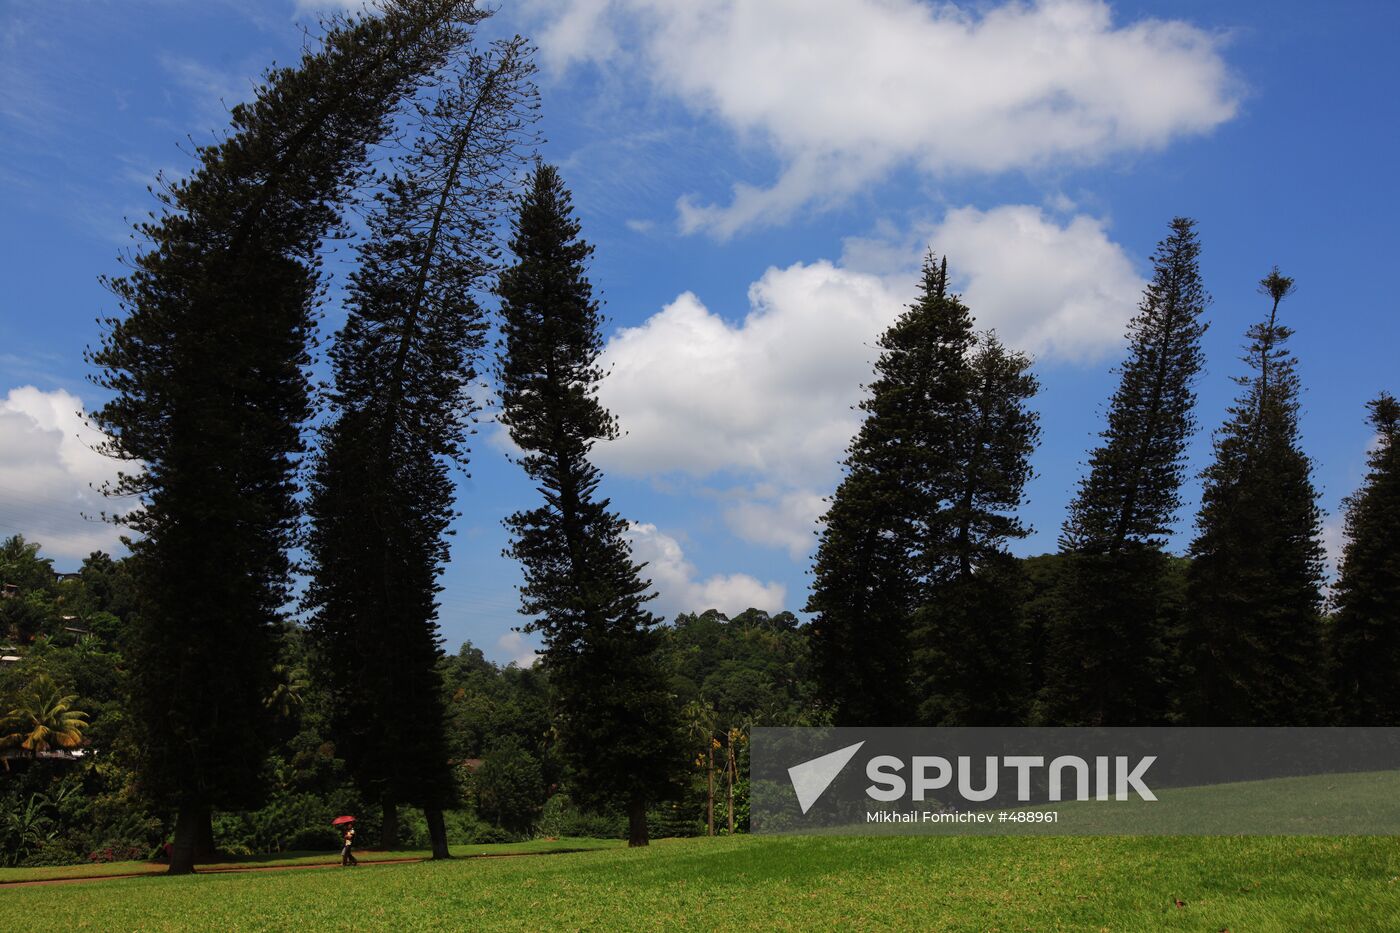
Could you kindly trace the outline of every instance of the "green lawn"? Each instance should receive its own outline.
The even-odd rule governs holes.
[[[12,882],[143,874],[165,874],[166,865],[143,861],[129,861],[34,868],[0,868],[0,884]],[[622,841],[573,838],[561,840],[536,840],[517,843],[451,846],[451,853],[457,857],[494,856],[587,850],[622,846]],[[326,852],[291,852],[241,857],[225,862],[199,866],[199,870],[214,871],[233,868],[320,864],[339,861],[339,850]],[[419,850],[371,851],[358,849],[357,858],[362,862],[425,857],[430,853]]]
[[[1059,814],[1056,823],[928,824],[920,827],[923,832],[941,835],[1109,835],[1171,836],[1210,833],[1221,835],[1355,835],[1365,833],[1393,835],[1400,831],[1400,770],[1296,777],[1195,787],[1156,789],[1158,801],[1071,801],[1020,808],[1028,811],[1049,810]],[[860,824],[831,828],[831,832],[858,835],[902,835],[908,830],[896,824]],[[916,810],[920,807],[906,802],[891,806],[896,810]]]
[[[652,929],[851,929],[1200,931],[1395,930],[1400,924],[1400,839],[1291,837],[887,837],[742,837],[661,841],[639,851],[622,848],[514,859],[480,859],[362,868],[163,878],[147,877],[69,885],[0,889],[0,929],[210,930],[370,929],[425,930]]]

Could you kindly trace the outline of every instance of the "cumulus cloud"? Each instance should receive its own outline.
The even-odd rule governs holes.
[[[837,202],[907,165],[936,178],[952,173],[995,173],[1061,164],[1090,164],[1117,154],[1155,150],[1182,136],[1204,133],[1233,117],[1237,109],[1235,81],[1221,56],[1221,38],[1180,20],[1146,19],[1119,25],[1103,0],[1044,0],[971,9],[912,0],[717,0],[700,4],[658,0],[535,0],[545,57],[557,68],[581,60],[641,63],[653,85],[729,127],[743,140],[770,149],[782,164],[777,180],[768,185],[740,182],[728,204],[714,205],[683,196],[678,203],[681,228],[727,237],[744,228],[781,223],[804,207]],[[631,46],[636,55],[613,53]]]
[[[1014,204],[983,212],[970,207],[951,211],[929,237],[934,253],[949,255],[953,279],[981,323],[993,326],[1011,343],[1043,357],[1087,361],[1119,346],[1127,320],[1135,309],[1145,284],[1121,246],[1109,239],[1102,221],[1081,214],[1062,227],[1035,207]]]
[[[116,476],[116,463],[93,449],[102,441],[102,435],[84,424],[81,399],[63,390],[44,392],[32,386],[11,389],[0,403],[0,535],[23,534],[28,540],[42,544],[45,555],[71,559],[83,557],[95,549],[111,550],[119,546],[119,530],[97,518],[104,511],[113,508],[96,489]]]
[[[526,637],[520,632],[512,630],[505,633],[498,638],[495,646],[499,654],[505,657],[508,663],[513,663],[520,667],[525,668],[533,666],[539,655],[537,649],[527,641]]]
[[[543,22],[535,37],[546,67],[557,72],[578,61],[603,61],[617,52],[617,42],[608,15],[613,0],[567,0],[561,3],[554,0],[534,0],[525,4]]]
[[[815,547],[818,521],[828,508],[826,498],[819,492],[809,489],[798,489],[777,493],[764,493],[742,498],[725,509],[724,518],[729,528],[742,539],[754,543],[786,550],[794,561],[800,561],[807,557]]]
[[[800,486],[828,476],[860,420],[854,409],[877,353],[875,341],[914,296],[917,245],[871,241],[851,243],[840,265],[825,260],[769,269],[748,290],[749,307],[737,322],[708,308],[695,293],[685,292],[637,327],[621,329],[609,340],[601,361],[610,372],[601,389],[601,400],[618,415],[628,435],[598,450],[606,466],[636,475],[677,472],[699,477],[727,471]],[[1050,359],[1090,360],[1117,346],[1144,284],[1121,247],[1108,238],[1102,222],[1081,214],[1061,226],[1036,207],[1012,206],[985,212],[970,208],[954,210],[920,236],[944,253],[981,327],[994,327],[1007,342]],[[904,268],[879,258],[881,251],[897,252]]]
[[[698,578],[696,566],[686,558],[678,540],[660,531],[654,524],[631,523],[628,534],[634,559],[647,564],[643,574],[649,577],[658,596],[650,605],[653,611],[668,619],[681,612],[696,612],[714,608],[731,616],[752,607],[775,613],[784,609],[785,587],[777,582],[763,583],[748,574],[739,573]]]
[[[696,478],[738,478],[753,483],[731,491],[723,514],[729,528],[746,541],[785,549],[797,560],[811,551],[813,526],[839,474],[838,460],[861,420],[857,405],[877,354],[876,340],[914,296],[918,258],[928,246],[949,256],[950,271],[982,328],[995,328],[1006,342],[1054,361],[1090,361],[1117,347],[1144,285],[1128,255],[1108,235],[1103,221],[1080,214],[1061,223],[1037,207],[1020,205],[982,211],[972,208],[952,209],[940,222],[886,237],[848,241],[840,263],[825,260],[769,269],[748,289],[748,307],[738,319],[711,309],[687,291],[638,326],[619,330],[607,343],[601,362],[610,373],[600,389],[601,400],[618,415],[627,435],[598,449],[599,461],[609,469],[636,476],[680,474]]]
[[[879,277],[846,271],[826,261],[769,269],[748,291],[750,310],[738,324],[708,309],[694,293],[684,293],[639,326],[620,330],[608,343],[601,363],[611,371],[601,388],[600,399],[619,416],[627,436],[598,450],[604,465],[640,476],[677,471],[697,476],[729,471],[762,476],[790,484],[830,475],[833,456],[850,438],[858,419],[850,409],[869,374],[877,335],[900,312],[901,300]]]

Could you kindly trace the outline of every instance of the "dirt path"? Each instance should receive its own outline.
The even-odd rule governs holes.
[[[222,866],[216,863],[195,869],[197,874],[247,873],[307,869],[342,868],[340,861],[278,865],[244,865]],[[71,884],[139,877],[156,877],[165,874],[160,871],[145,871],[69,878],[61,878],[0,882],[0,888]],[[588,849],[560,849],[540,852],[484,853],[454,857],[458,860],[518,858],[592,851]],[[425,862],[425,856],[381,859],[360,859],[359,866],[365,866]]]

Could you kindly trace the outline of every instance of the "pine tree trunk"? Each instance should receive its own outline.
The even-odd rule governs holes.
[[[646,801],[639,796],[634,796],[629,800],[628,807],[629,834],[628,841],[629,847],[636,847],[647,846],[649,842],[646,814]]]
[[[210,813],[208,808],[196,803],[186,803],[181,805],[178,811],[168,874],[177,875],[193,873],[197,845],[201,832],[200,823],[208,824]]]
[[[379,848],[388,851],[397,849],[399,840],[399,823],[397,807],[396,803],[386,798],[382,803],[382,816]]]
[[[433,860],[450,859],[451,857],[448,847],[443,813],[440,808],[425,808],[424,812],[430,835]]]

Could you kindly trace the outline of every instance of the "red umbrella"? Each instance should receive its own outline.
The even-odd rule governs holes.
[[[337,816],[332,822],[332,826],[336,826],[348,823],[353,823],[356,818],[350,815]]]

